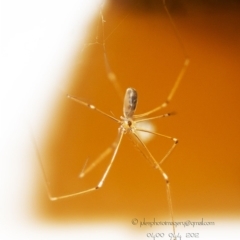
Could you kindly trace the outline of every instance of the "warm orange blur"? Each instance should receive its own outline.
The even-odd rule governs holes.
[[[240,19],[239,8],[216,8],[184,5],[179,8],[169,8],[191,60],[190,65],[170,105],[163,112],[177,112],[173,117],[153,121],[157,128],[157,132],[178,138],[180,143],[162,166],[170,178],[174,211],[176,218],[186,217],[217,217],[237,217],[240,212],[240,176],[239,121],[240,85],[239,80],[240,32],[239,25]],[[106,47],[109,62],[122,88],[133,87],[138,90],[139,98],[137,113],[142,113],[155,107],[163,102],[168,95],[182,66],[184,59],[183,51],[164,11],[160,8],[154,11],[150,5],[147,10],[138,5],[131,9],[108,5],[104,10],[105,25]],[[43,187],[38,195],[38,212],[43,219],[50,218],[55,221],[125,219],[150,217],[167,220],[169,215],[165,185],[162,178],[134,148],[129,139],[125,137],[112,168],[102,188],[98,191],[76,197],[54,202],[49,201]],[[44,143],[39,147],[42,160],[51,184],[51,190],[54,196],[73,193],[97,185],[110,158],[83,180],[78,177],[87,159],[91,162],[112,143],[116,136],[118,126],[115,122],[68,99],[60,92],[59,102],[56,108],[56,112],[50,113],[52,120],[49,124]],[[122,103],[107,77],[104,62],[102,49],[96,45],[80,51],[83,46],[79,46],[79,56],[73,69],[73,74],[69,78],[68,93],[90,102],[109,114],[113,113],[118,119],[122,114]],[[171,141],[154,138],[148,145],[154,156],[160,160],[172,143]],[[95,41],[95,35],[98,22],[94,21],[92,30],[86,43]]]

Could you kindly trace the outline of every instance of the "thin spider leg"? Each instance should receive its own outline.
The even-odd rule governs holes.
[[[106,21],[105,20],[102,13],[102,10],[100,12],[102,27],[102,35],[103,41],[102,45],[103,49],[104,61],[107,74],[107,76],[109,80],[113,85],[121,100],[122,100],[124,95],[120,85],[117,79],[116,75],[112,70],[110,66],[106,52],[106,48],[105,43],[106,40],[105,35],[105,29],[104,25]],[[103,6],[100,8],[102,9]]]
[[[94,161],[95,162],[93,162],[87,167],[85,168],[87,169],[83,169],[79,176],[81,178],[82,178],[87,175],[86,174],[90,172],[108,156],[116,147],[118,142],[117,141],[118,139],[112,143],[111,146],[110,146],[101,153]]]
[[[137,123],[145,121],[153,120],[156,119],[170,116],[172,114],[168,113],[166,114],[164,114],[157,116],[149,118],[147,118],[136,120],[133,122]],[[135,115],[132,117],[135,118]]]
[[[95,110],[103,115],[108,116],[106,117],[110,118],[115,121],[119,123],[120,123],[122,122],[118,119],[108,114],[97,108],[93,105],[83,101],[77,98],[70,95],[67,95],[68,98],[87,107],[92,110]]]
[[[118,132],[119,130],[118,135],[116,142],[115,141],[116,145],[113,155],[109,164],[101,180],[98,184],[97,189],[101,187],[102,186],[109,171],[114,161],[120,145],[121,143],[124,132],[123,132],[119,127]]]
[[[186,58],[184,62],[183,66],[180,72],[174,85],[165,103],[166,103],[166,106],[172,99],[172,98],[176,91],[179,85],[179,84],[183,77],[186,71],[188,66],[189,66],[190,61],[189,58]]]
[[[118,94],[118,95],[121,100],[121,102],[124,96],[124,94],[120,85],[117,79],[116,75],[112,70],[109,63],[106,52],[105,45],[103,45],[104,51],[104,59],[107,75],[109,80],[113,85],[113,86]]]
[[[152,134],[166,138],[171,139],[173,141],[173,145],[172,146],[162,159],[159,163],[159,165],[161,165],[171,153],[174,149],[178,143],[178,139],[176,138],[175,138],[165,135],[150,131],[143,129],[135,128],[136,131],[139,131],[148,133]]]
[[[45,182],[47,193],[50,200],[53,201],[57,199],[51,195],[50,188],[50,182],[45,171],[45,168],[44,168],[40,152],[35,138],[31,128],[30,129],[30,135],[37,157],[42,173],[43,173],[43,177]]]
[[[166,107],[172,99],[188,67],[190,62],[190,60],[189,58],[181,37],[178,31],[171,15],[166,5],[166,1],[164,0],[162,0],[164,8],[166,12],[172,26],[174,32],[183,51],[185,58],[183,65],[177,77],[172,89],[171,89],[170,93],[167,98],[166,101],[159,106],[145,113],[138,115],[135,116],[135,118],[139,118],[142,117],[147,116],[161,109]]]
[[[172,224],[173,231],[174,237],[175,239],[175,232],[174,217],[173,212],[172,201],[170,187],[170,183],[169,179],[167,175],[160,166],[160,165],[155,159],[152,155],[150,151],[148,149],[146,145],[142,141],[136,132],[133,131],[132,133],[133,135],[141,145],[143,150],[144,150],[146,154],[147,152],[148,158],[149,156],[156,167],[160,172],[166,184],[166,189],[168,202],[170,213]]]
[[[123,135],[123,131],[121,131],[119,130],[117,141],[115,141],[115,149],[113,155],[109,164],[103,175],[103,176],[99,182],[96,187],[90,188],[86,190],[81,191],[71,194],[69,194],[57,197],[54,197],[51,195],[50,188],[49,184],[50,185],[45,172],[44,169],[40,156],[39,152],[36,148],[40,164],[44,177],[44,178],[46,185],[49,198],[52,201],[54,201],[68,198],[73,197],[87,193],[94,191],[102,187],[104,181],[110,169],[115,158],[121,142]],[[34,142],[35,144],[35,141]]]
[[[120,145],[123,135],[123,131],[121,131],[119,130],[118,136],[116,142],[116,146],[113,155],[109,164],[103,175],[103,176],[97,185],[97,186],[86,190],[75,193],[62,196],[53,198],[50,200],[58,200],[66,198],[73,197],[86,193],[97,190],[102,186],[107,175],[114,161]]]
[[[117,77],[115,73],[112,70],[110,66],[106,52],[106,48],[105,45],[106,39],[110,36],[106,37],[105,36],[105,29],[104,25],[106,21],[105,20],[102,11],[104,4],[103,2],[100,7],[99,17],[100,17],[99,21],[102,23],[100,23],[102,26],[102,31],[101,35],[103,35],[100,37],[99,29],[99,25],[98,23],[95,40],[96,41],[85,44],[82,50],[82,52],[88,48],[94,45],[99,45],[101,46],[103,50],[104,62],[108,79],[111,83],[117,92],[121,100],[122,100],[124,95],[120,85],[117,79]],[[110,35],[116,30],[114,29]],[[102,37],[102,42],[101,40]]]
[[[184,55],[187,60],[189,58],[181,37],[179,32],[173,19],[166,5],[166,0],[162,0],[164,9],[167,14],[168,17],[172,26],[174,32],[177,38],[181,48],[182,48],[183,52]]]
[[[95,188],[91,188],[77,193],[65,195],[64,196],[56,197],[52,196],[50,189],[50,182],[45,171],[45,169],[42,162],[41,158],[41,154],[40,153],[37,145],[36,140],[33,135],[31,130],[31,134],[32,142],[33,142],[37,157],[39,163],[42,171],[46,187],[49,199],[52,201],[56,201],[57,200],[75,196],[86,193],[96,190],[96,186]]]
[[[176,91],[180,83],[180,82],[184,75],[186,71],[190,61],[187,57],[184,62],[184,64],[178,76],[170,93],[168,96],[166,101],[159,106],[145,113],[137,115],[134,115],[135,118],[140,118],[146,116],[147,116],[166,107],[172,99],[172,98]]]

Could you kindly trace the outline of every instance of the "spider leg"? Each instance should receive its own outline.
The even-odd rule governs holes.
[[[107,75],[107,76],[109,80],[113,85],[113,86],[115,89],[118,95],[121,100],[121,102],[124,96],[124,94],[120,85],[117,79],[116,75],[112,70],[109,63],[106,52],[105,45],[104,46],[104,59]]]
[[[170,213],[172,225],[172,228],[174,236],[175,236],[175,230],[174,219],[172,203],[171,192],[170,187],[170,183],[169,179],[167,175],[163,170],[160,165],[155,159],[144,143],[140,138],[136,132],[134,131],[132,131],[132,134],[136,139],[142,147],[141,150],[144,151],[144,156],[148,158],[149,161],[150,159],[153,163],[156,169],[158,169],[164,180],[166,184],[166,187],[167,197]],[[139,128],[138,131],[140,131]],[[137,129],[136,130],[137,132]]]
[[[169,150],[161,160],[159,163],[159,165],[161,165],[171,153],[174,149],[178,143],[178,139],[176,138],[175,138],[165,135],[150,131],[143,129],[135,128],[136,131],[139,131],[148,133],[152,134],[166,138],[171,139],[173,141],[173,145],[172,146]]]
[[[68,98],[87,107],[92,110],[94,110],[98,112],[103,115],[108,116],[106,117],[110,118],[115,121],[119,123],[120,123],[122,122],[118,119],[104,112],[93,105],[86,102],[70,95],[67,95]]]
[[[167,98],[166,101],[159,106],[149,111],[142,114],[136,115],[134,115],[135,118],[139,118],[147,116],[160,110],[168,105],[172,99],[172,98],[174,95],[187,69],[190,61],[189,58],[186,58],[184,62],[183,66],[175,82],[173,87],[170,92],[170,93]]]
[[[190,60],[189,58],[181,37],[177,29],[173,19],[166,5],[166,1],[164,0],[162,0],[163,4],[163,6],[169,19],[176,37],[178,40],[179,44],[182,49],[185,59],[182,67],[170,92],[165,102],[162,103],[162,104],[151,110],[142,114],[136,115],[135,118],[139,118],[142,117],[147,116],[155,112],[160,110],[160,109],[164,108],[169,104],[172,99],[188,67],[190,62]]]
[[[99,164],[105,159],[106,159],[107,156],[112,153],[112,152],[117,146],[119,139],[117,138],[114,142],[101,153],[89,166],[83,169],[79,175],[80,178],[82,178],[86,176],[86,174],[90,172]]]
[[[81,191],[72,194],[68,194],[60,196],[52,196],[50,189],[50,184],[47,178],[39,152],[37,148],[36,148],[39,161],[44,177],[48,194],[49,199],[52,201],[54,201],[68,198],[73,197],[87,193],[97,190],[101,187],[102,187],[103,184],[115,159],[117,153],[124,133],[119,128],[119,131],[117,139],[115,142],[115,147],[111,160],[104,173],[101,179],[97,185],[97,186]]]
[[[147,118],[135,120],[135,115],[133,116],[134,120],[135,123],[139,123],[140,122],[152,120],[161,118],[170,116],[172,114],[168,113],[167,114],[163,114],[158,116]]]

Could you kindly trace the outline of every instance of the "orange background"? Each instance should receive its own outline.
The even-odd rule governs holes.
[[[193,5],[190,1],[180,2],[168,6],[191,60],[190,65],[170,105],[161,112],[177,112],[174,116],[154,121],[157,132],[178,138],[179,143],[174,151],[162,166],[170,178],[175,219],[208,217],[213,221],[218,218],[230,218],[239,217],[240,209],[240,179],[239,120],[240,87],[239,80],[240,32],[239,25],[240,19],[239,6],[232,1],[225,5],[197,4]],[[115,73],[122,88],[133,87],[138,90],[139,100],[136,114],[150,110],[165,101],[183,64],[184,55],[169,20],[161,6],[153,1],[148,6],[141,2],[137,5],[125,4],[124,6],[108,3],[102,12],[105,19],[106,50],[110,66]],[[117,221],[125,223],[134,217],[141,218],[156,218],[160,220],[170,220],[166,195],[165,184],[158,172],[151,168],[146,160],[134,148],[129,139],[125,137],[115,161],[101,190],[84,195],[53,202],[48,199],[42,179],[38,180],[36,212],[43,220],[62,221]],[[68,99],[59,91],[59,98],[53,112],[49,113],[44,142],[39,145],[39,150],[51,187],[51,192],[56,196],[73,193],[97,185],[109,160],[104,161],[97,169],[83,179],[77,178],[88,158],[90,162],[112,143],[116,136],[118,126],[115,122]],[[65,91],[69,94],[79,97],[95,105],[104,111],[118,118],[122,115],[122,103],[107,77],[101,48],[95,45],[82,51],[82,43],[72,73],[69,77]],[[154,156],[160,160],[172,143],[166,140],[155,138],[147,144]],[[93,23],[86,42],[94,42],[99,21],[97,16]],[[100,27],[99,35],[103,32]]]

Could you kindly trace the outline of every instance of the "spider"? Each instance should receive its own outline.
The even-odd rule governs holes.
[[[123,115],[118,119],[114,116],[108,114],[97,107],[77,97],[67,94],[67,97],[71,100],[75,102],[112,120],[119,124],[117,137],[113,143],[103,152],[99,156],[92,164],[82,170],[79,177],[82,178],[91,171],[104,159],[110,154],[112,153],[111,159],[98,183],[94,187],[78,192],[57,197],[51,196],[49,189],[49,198],[53,201],[72,197],[100,189],[103,186],[109,172],[116,157],[124,135],[129,135],[136,146],[146,159],[148,159],[153,167],[157,169],[165,182],[166,187],[168,204],[171,217],[173,233],[175,237],[174,219],[171,194],[169,178],[161,166],[162,164],[172,152],[178,143],[178,139],[139,127],[138,123],[150,121],[156,119],[167,117],[172,114],[168,113],[155,116],[149,116],[168,106],[178,87],[185,73],[190,61],[186,53],[171,16],[167,8],[164,0],[163,1],[163,5],[166,12],[185,55],[185,59],[181,70],[166,100],[162,104],[151,110],[142,114],[135,115],[135,113],[138,101],[138,91],[131,87],[127,88],[123,100]],[[173,142],[171,147],[161,160],[159,161],[155,158],[140,137],[140,133],[146,133],[171,140]],[[88,44],[88,46],[95,44],[99,44],[102,45],[107,73],[109,79],[113,84],[120,97],[122,95],[121,91],[115,75],[111,69],[107,57],[105,47],[105,42],[101,43],[97,42]],[[103,26],[104,21],[102,13],[100,11]]]

